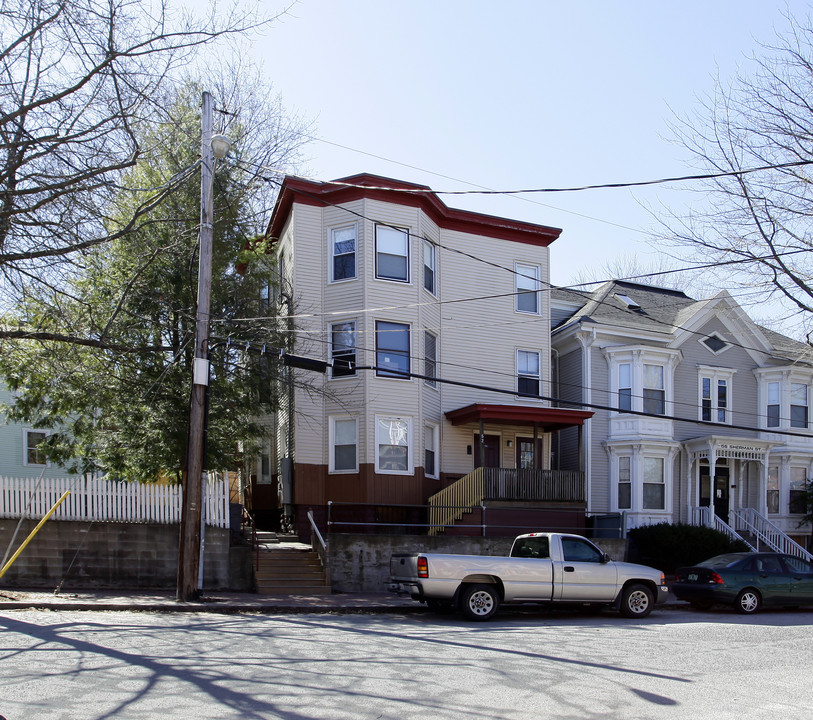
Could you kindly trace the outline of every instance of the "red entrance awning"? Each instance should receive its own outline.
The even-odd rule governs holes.
[[[545,432],[551,432],[570,427],[582,426],[585,420],[593,416],[594,412],[559,408],[536,407],[509,405],[477,404],[477,403],[444,413],[454,426],[476,423],[480,421],[497,424],[528,425],[535,425]]]

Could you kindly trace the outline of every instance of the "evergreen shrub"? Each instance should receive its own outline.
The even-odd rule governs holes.
[[[657,568],[668,574],[673,573],[678,567],[696,564],[716,555],[731,552],[746,552],[750,548],[742,541],[733,541],[725,534],[711,528],[680,523],[660,523],[652,525],[642,526],[628,531],[630,560]]]

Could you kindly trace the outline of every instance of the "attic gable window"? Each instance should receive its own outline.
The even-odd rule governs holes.
[[[717,354],[721,352],[729,346],[729,343],[723,340],[718,335],[714,334],[700,341],[713,353]]]

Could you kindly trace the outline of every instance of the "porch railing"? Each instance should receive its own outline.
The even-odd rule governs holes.
[[[813,555],[806,550],[788,536],[778,527],[752,508],[743,508],[730,511],[737,529],[750,534],[770,547],[773,551],[796,556],[813,562]]]
[[[16,478],[0,477],[0,518],[40,518],[67,490],[70,494],[55,513],[53,520],[171,524],[181,522],[182,490],[179,485],[110,481],[105,478],[79,477],[63,478]],[[206,483],[203,512],[207,526],[229,528],[229,485],[224,478],[212,475]]]
[[[732,540],[738,540],[744,542],[753,552],[757,549],[747,540],[738,533],[736,529],[724,521],[718,516],[711,512],[711,508],[707,506],[696,506],[690,508],[689,518],[690,524],[712,528],[726,535]]]
[[[445,527],[453,524],[485,500],[525,502],[570,502],[583,503],[585,499],[585,482],[584,473],[576,471],[541,470],[480,467],[428,499],[430,534],[435,535]]]

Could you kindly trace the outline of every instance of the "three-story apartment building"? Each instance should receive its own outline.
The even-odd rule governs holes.
[[[591,293],[554,289],[552,303],[554,356],[558,360],[553,390],[563,399],[587,404],[597,410],[585,431],[585,462],[588,469],[588,510],[625,513],[629,527],[656,522],[697,522],[705,515],[710,524],[726,523],[751,535],[778,530],[805,543],[807,531],[798,527],[804,512],[800,495],[813,470],[813,428],[809,411],[813,386],[813,351],[809,346],[756,325],[725,290],[708,300],[696,301],[680,291],[613,280]],[[563,432],[563,453],[572,455],[576,450]]]
[[[310,508],[319,517],[329,502],[385,506],[422,504],[443,488],[479,467],[550,469],[552,431],[581,424],[590,413],[556,408],[538,397],[550,395],[550,330],[548,245],[561,234],[558,229],[449,208],[427,187],[370,175],[359,175],[328,183],[286,177],[268,229],[280,274],[280,314],[290,326],[293,352],[326,360],[332,365],[324,376],[288,368],[287,402],[270,424],[274,440],[266,465],[278,469],[286,512],[302,530],[304,514]]]

